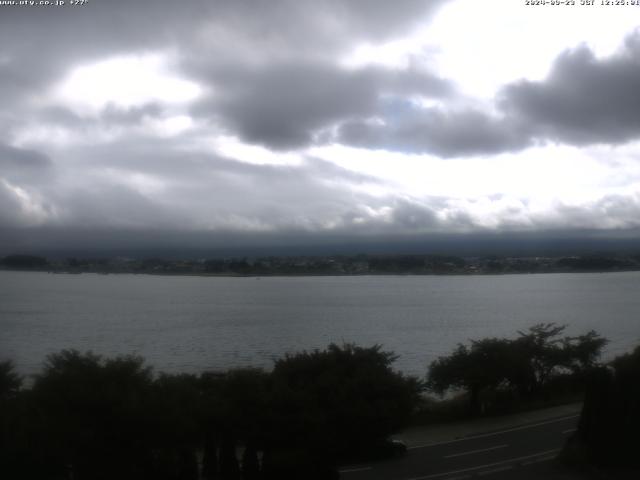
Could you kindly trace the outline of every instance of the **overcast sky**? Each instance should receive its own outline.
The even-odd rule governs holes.
[[[380,236],[491,232],[532,232],[583,229],[618,232],[640,226],[640,6],[526,6],[524,0],[153,0],[91,0],[84,6],[44,7],[0,6],[0,233],[17,242],[46,242],[46,231],[71,238],[86,231],[107,238],[113,232],[184,235],[281,236]]]

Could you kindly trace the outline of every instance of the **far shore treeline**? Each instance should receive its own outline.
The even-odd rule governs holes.
[[[28,388],[10,360],[0,361],[0,477],[15,479],[69,479],[240,480],[339,479],[338,465],[402,454],[402,446],[389,441],[391,435],[449,405],[466,405],[463,415],[493,414],[556,400],[588,389],[581,423],[565,455],[569,460],[607,465],[637,464],[632,448],[618,452],[601,435],[614,432],[624,440],[639,429],[640,395],[638,388],[640,349],[605,366],[597,362],[606,340],[593,331],[575,337],[563,336],[564,327],[552,323],[535,325],[514,339],[490,338],[473,341],[434,361],[429,367],[424,380],[399,373],[391,367],[397,356],[379,346],[329,345],[326,349],[289,354],[277,360],[271,371],[250,368],[195,374],[156,373],[138,356],[108,358],[67,349],[48,356]],[[424,393],[452,394],[439,402]],[[607,425],[602,419],[616,420],[617,426]]]
[[[465,257],[431,254],[377,254],[310,256],[285,256],[182,259],[108,257],[96,258],[81,258],[75,257],[50,259],[41,256],[25,254],[15,254],[0,258],[0,267],[9,270],[44,271],[55,273],[133,273],[177,275],[261,276],[280,275],[356,275],[411,274],[416,275],[538,273],[628,271],[640,271],[640,254],[601,254],[558,256],[500,256],[496,255]]]

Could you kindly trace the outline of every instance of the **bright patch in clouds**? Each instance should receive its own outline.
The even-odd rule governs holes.
[[[38,200],[36,195],[31,194],[19,186],[13,184],[0,177],[0,188],[11,193],[20,210],[19,215],[20,219],[25,225],[32,226],[37,225],[46,220],[55,212],[50,208],[48,212]]]
[[[395,68],[399,69],[406,68],[416,59],[414,57],[423,53],[423,49],[418,36],[413,36],[398,40],[391,41],[381,45],[376,45],[369,43],[362,43],[340,61],[344,67],[351,68],[359,68],[369,65],[378,65],[390,68]]]
[[[519,79],[540,80],[546,76],[554,60],[563,50],[585,44],[600,57],[611,55],[619,48],[625,37],[639,24],[636,9],[620,8],[606,8],[595,5],[571,8],[561,6],[550,8],[527,6],[521,0],[458,0],[447,5],[438,13],[433,22],[403,38],[376,45],[369,43],[361,44],[341,60],[343,65],[354,68],[370,65],[378,65],[395,69],[404,68],[420,60],[444,77],[453,79],[467,95],[486,98],[492,97],[500,86]]]
[[[223,156],[243,162],[258,165],[300,165],[301,161],[300,155],[293,153],[274,152],[261,146],[244,143],[235,137],[227,136],[219,136],[213,142],[214,149]]]
[[[155,175],[136,172],[129,172],[125,177],[120,170],[106,168],[100,173],[111,178],[114,184],[123,184],[129,187],[143,195],[152,196],[161,194],[166,188],[166,181]]]
[[[144,126],[159,136],[164,137],[173,137],[181,134],[192,128],[194,124],[192,118],[186,115],[176,115],[161,119],[149,119],[144,122]]]
[[[565,146],[550,146],[530,149],[524,152],[482,158],[445,160],[426,155],[408,155],[383,151],[375,151],[335,145],[310,149],[313,155],[353,171],[381,178],[389,189],[395,189],[397,194],[408,194],[416,198],[439,197],[466,199],[495,196],[516,199],[529,199],[535,203],[548,206],[557,201],[569,204],[579,204],[595,200],[605,195],[619,193],[621,186],[618,171],[599,159],[600,153],[598,149],[588,150]],[[634,190],[637,180],[627,176],[624,188]],[[636,168],[636,175],[640,180],[640,169]]]
[[[75,68],[54,90],[54,98],[77,109],[98,111],[108,105],[124,108],[136,107],[153,102],[176,104],[194,101],[201,93],[202,89],[195,83],[178,77],[168,69],[166,57],[158,54],[134,55],[115,57],[95,63]]]
[[[424,34],[423,41],[438,47],[439,53],[435,58],[438,71],[443,75],[455,79],[466,93],[483,97],[493,95],[498,87],[506,83],[523,78],[537,80],[545,77],[557,55],[566,49],[586,44],[599,56],[610,55],[618,48],[629,31],[638,26],[638,8],[607,8],[599,6],[554,7],[526,6],[523,0],[459,0],[444,7]]]

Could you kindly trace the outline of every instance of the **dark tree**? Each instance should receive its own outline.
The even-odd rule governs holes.
[[[256,447],[254,443],[249,442],[245,447],[242,457],[242,474],[243,480],[260,480],[260,466],[258,458],[258,452]]]
[[[143,473],[149,471],[153,453],[149,446],[153,444],[150,413],[152,401],[151,390],[152,378],[150,368],[144,367],[142,359],[135,357],[122,357],[106,360],[93,354],[67,350],[48,357],[43,373],[37,376],[32,392],[38,408],[43,443],[48,452],[48,467],[52,472],[64,468],[75,480],[108,478],[135,479],[143,477]]]
[[[15,372],[15,368],[13,362],[9,361],[0,362],[0,401],[10,398],[15,397],[19,391],[22,385],[22,377]]]
[[[153,440],[153,444],[159,453],[155,456],[165,463],[158,467],[158,478],[181,480],[198,480],[198,469],[196,453],[202,442],[201,413],[203,407],[198,376],[186,374],[161,374],[152,385],[153,400],[150,404],[152,423],[150,427]]]
[[[539,389],[556,369],[566,363],[567,359],[566,353],[562,347],[562,339],[558,337],[567,327],[553,323],[542,323],[531,326],[527,332],[518,332],[521,336],[513,343],[519,354],[518,358],[522,361],[518,365],[526,374],[521,377],[529,383],[522,388],[530,393]]]
[[[203,399],[202,424],[205,432],[204,441],[203,475],[207,478],[239,478],[240,464],[236,456],[236,447],[241,444],[248,448],[256,450],[263,444],[267,428],[266,422],[269,406],[269,396],[268,389],[269,375],[260,369],[237,369],[221,374],[209,373],[201,375],[200,382]],[[254,466],[248,464],[249,471]]]
[[[22,379],[15,371],[13,363],[9,361],[2,361],[0,365],[0,476],[8,478],[19,475],[21,468],[21,452],[26,441],[23,422],[27,417],[23,404],[24,395],[21,391]]]
[[[436,393],[441,394],[452,388],[467,390],[469,397],[470,414],[474,415],[481,412],[480,396],[483,390],[496,388],[506,381],[511,373],[511,358],[512,354],[511,343],[507,340],[491,338],[472,342],[470,348],[460,343],[451,355],[440,357],[431,363],[428,374],[427,385],[428,389]]]
[[[222,439],[219,459],[220,463],[220,478],[224,480],[240,480],[240,465],[236,453],[236,445],[235,438],[229,433],[226,431]]]
[[[273,437],[269,457],[272,462],[277,458],[287,458],[287,452],[304,450],[305,456],[291,453],[289,457],[305,458],[314,469],[330,468],[337,460],[362,455],[406,425],[418,402],[420,385],[417,379],[405,376],[392,370],[391,365],[396,358],[393,353],[382,351],[380,346],[363,348],[348,344],[341,346],[332,344],[326,350],[300,353],[286,356],[276,362],[272,376],[273,386]]]
[[[566,327],[550,323],[536,324],[526,332],[519,332],[520,336],[514,340],[493,338],[471,341],[470,347],[460,344],[450,355],[442,356],[432,362],[429,368],[427,386],[434,393],[442,394],[451,389],[463,389],[469,394],[470,413],[477,414],[481,412],[481,394],[485,391],[495,391],[499,389],[509,389],[524,397],[536,396],[553,378],[571,374],[574,379],[583,381],[586,372],[597,366],[597,360],[606,341],[594,331],[575,337],[560,337]]]
[[[582,464],[586,463],[610,469],[631,469],[637,474],[640,469],[640,458],[638,454],[638,434],[640,427],[640,346],[634,352],[617,357],[608,367],[597,368],[590,371],[588,377],[588,386],[577,431],[569,440],[563,452],[563,457],[567,460]],[[620,478],[635,478],[628,471]],[[614,473],[609,478],[617,478]]]
[[[566,325],[558,325],[554,323],[541,323],[529,328],[528,332],[519,332],[520,337],[514,341],[514,357],[519,376],[517,382],[514,380],[520,390],[529,394],[535,393],[543,387],[551,377],[569,371],[577,375],[582,375],[587,371],[595,366],[603,348],[608,341],[601,337],[593,330],[584,335],[573,337],[559,337],[566,330]]]
[[[574,374],[583,376],[592,369],[597,366],[602,350],[608,341],[593,330],[586,334],[575,337],[564,337],[562,347],[565,357],[563,366],[570,369]]]

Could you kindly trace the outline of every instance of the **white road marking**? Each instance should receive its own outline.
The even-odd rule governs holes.
[[[545,456],[559,452],[561,449],[554,449],[552,450],[544,451],[529,455],[483,465],[452,471],[418,477],[413,477],[406,480],[424,480],[462,473],[493,467],[510,463],[515,463],[536,457]]]
[[[367,466],[365,467],[361,467],[351,468],[339,470],[339,473],[347,473],[363,471],[371,470],[372,468],[371,466]]]
[[[566,434],[575,432],[577,429],[575,428],[571,428],[573,429],[569,429],[562,431],[562,434]]]
[[[473,454],[483,452],[494,450],[507,447],[508,445],[506,444],[502,445],[491,447],[460,453],[444,456],[444,458],[451,458]]]
[[[449,444],[464,441],[493,436],[514,431],[516,431],[559,422],[570,419],[579,417],[581,415],[578,414],[574,415],[563,417],[543,422],[511,428],[495,432],[470,436],[442,442],[438,442],[414,446],[408,447],[409,450]]]
[[[506,466],[500,467],[480,472],[478,472],[478,475],[481,476],[487,475],[504,471],[508,470],[513,469],[513,465],[510,465]]]

